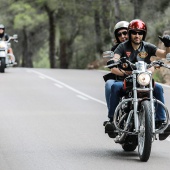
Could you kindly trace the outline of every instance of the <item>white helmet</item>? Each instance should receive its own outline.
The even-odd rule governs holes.
[[[120,29],[128,29],[129,23],[130,22],[125,21],[121,21],[117,23],[114,28],[114,34],[116,39],[119,44],[120,42],[118,38],[117,33]]]

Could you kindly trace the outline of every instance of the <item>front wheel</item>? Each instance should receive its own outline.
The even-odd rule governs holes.
[[[5,72],[6,63],[5,62],[5,58],[1,58],[0,61],[0,72],[3,73]]]
[[[152,143],[152,114],[150,101],[149,101],[146,100],[141,102],[141,110],[139,112],[139,126],[138,143],[138,152],[140,160],[144,162],[147,162],[150,156]]]

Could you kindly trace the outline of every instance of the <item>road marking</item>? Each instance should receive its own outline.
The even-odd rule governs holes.
[[[64,87],[60,85],[55,83],[54,85],[60,88],[62,88]]]
[[[45,79],[45,77],[43,76],[38,76],[42,79]]]
[[[170,138],[169,136],[166,140],[170,142]]]
[[[85,100],[91,99],[91,100],[95,101],[104,105],[106,105],[106,103],[102,101],[92,97],[78,90],[77,90],[70,86],[64,83],[53,78],[39,72],[34,70],[27,70],[28,72],[32,72],[39,75],[41,77],[43,77],[52,81],[56,83],[54,85],[59,87],[62,88],[63,86],[81,95],[77,95],[77,97],[78,97]],[[169,136],[166,140],[170,142],[170,138]],[[170,87],[169,85],[168,87]]]
[[[34,71],[36,70],[31,70],[29,71],[39,75],[40,76],[46,77],[45,78],[50,80],[62,86],[66,87],[66,88],[79,94],[82,95],[82,96],[97,102],[101,104],[106,105],[106,102],[104,102],[95,98],[80,91],[66,84],[51,77],[41,73],[42,72]]]
[[[86,97],[79,95],[76,96],[84,100],[88,100]]]

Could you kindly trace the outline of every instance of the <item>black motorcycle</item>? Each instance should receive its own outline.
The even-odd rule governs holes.
[[[116,109],[114,114],[113,123],[115,127],[114,134],[116,134],[115,143],[119,143],[125,151],[134,151],[138,145],[138,153],[140,160],[144,162],[148,161],[151,151],[152,143],[159,135],[159,139],[162,140],[167,137],[166,133],[170,134],[169,125],[168,127],[169,119],[169,113],[167,107],[160,101],[154,98],[153,93],[154,83],[155,83],[152,77],[152,72],[147,69],[153,66],[156,67],[165,67],[170,69],[170,66],[165,65],[162,60],[152,62],[148,64],[143,61],[139,61],[134,64],[129,61],[126,57],[120,59],[116,62],[108,62],[109,64],[105,67],[111,68],[116,67],[122,69],[128,68],[128,67],[132,70],[132,74],[126,77],[123,82],[123,90],[124,94],[120,99],[120,101]],[[160,105],[164,108],[166,115],[166,119],[165,123],[158,126],[155,125],[155,110],[158,105]],[[105,57],[108,56],[112,57],[114,52],[105,52]]]

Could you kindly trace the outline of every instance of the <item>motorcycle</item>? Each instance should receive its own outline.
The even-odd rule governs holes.
[[[132,70],[132,74],[124,78],[123,85],[124,94],[120,99],[120,101],[114,113],[113,122],[116,129],[114,132],[116,134],[115,143],[119,143],[125,151],[134,151],[138,145],[138,154],[141,161],[145,162],[149,159],[151,151],[153,141],[157,139],[158,134],[159,136],[159,140],[165,140],[160,138],[162,134],[163,138],[165,133],[170,134],[169,125],[169,113],[167,107],[160,101],[154,98],[153,93],[154,83],[155,83],[152,77],[152,72],[147,69],[153,67],[159,68],[164,67],[170,69],[170,66],[166,65],[162,60],[154,61],[148,64],[143,61],[139,61],[134,64],[129,61],[126,57],[124,57],[115,62],[109,61],[105,67],[110,68],[116,67],[122,69],[130,68]],[[155,121],[155,111],[158,104],[164,108],[166,115],[166,120],[164,124],[156,128]],[[103,57],[113,57],[113,51],[107,51],[103,53]]]
[[[13,66],[17,64],[15,61],[15,56],[13,54],[9,53],[8,54],[8,50],[10,47],[10,41],[13,40],[16,42],[18,42],[17,39],[18,37],[15,33],[15,35],[8,37],[10,38],[6,41],[5,41],[2,39],[0,39],[0,72],[3,73],[5,72],[5,68],[11,66]]]

